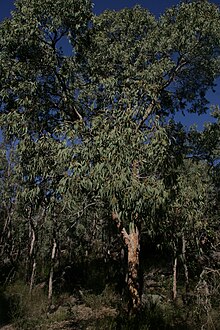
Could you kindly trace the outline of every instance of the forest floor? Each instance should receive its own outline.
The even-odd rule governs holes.
[[[42,310],[42,315],[31,315],[29,312],[27,316],[21,318],[17,318],[14,323],[11,323],[0,326],[0,330],[26,330],[30,329],[43,330],[59,330],[63,329],[70,330],[93,330],[101,328],[104,329],[110,329],[109,324],[113,322],[117,316],[117,310],[108,304],[103,304],[103,302],[94,299],[95,295],[88,295],[84,298],[86,302],[79,300],[73,296],[66,297],[62,304],[55,305],[51,305],[50,310],[46,312]]]
[[[196,330],[200,329],[209,330],[220,330],[220,308],[219,303],[220,281],[219,272],[213,270],[208,273],[209,277],[194,280],[186,293],[185,282],[178,281],[178,292],[177,299],[173,302],[172,295],[172,272],[165,269],[153,267],[143,274],[143,283],[142,306],[141,311],[134,317],[129,317],[127,299],[125,295],[116,290],[114,285],[106,285],[103,290],[95,291],[91,289],[79,287],[67,292],[63,292],[57,291],[49,308],[46,288],[46,284],[37,284],[30,296],[29,287],[23,283],[18,281],[5,288],[5,292],[0,296],[0,330],[97,330],[144,330],[148,329],[159,330]],[[204,284],[209,283],[209,296],[204,289]]]
[[[79,330],[83,329],[88,330],[94,330],[99,328],[99,324],[103,323],[103,320],[110,319],[114,319],[117,315],[116,310],[112,308],[104,306],[98,310],[89,307],[84,304],[77,306],[71,309],[73,313],[72,317],[69,317],[69,320],[57,321],[57,317],[59,318],[59,314],[63,314],[68,311],[63,307],[59,307],[58,310],[49,316],[47,316],[43,324],[43,320],[37,325],[33,325],[28,326],[28,324],[10,324],[0,327],[0,330],[15,330],[22,329],[51,330],[59,330],[63,329],[70,330]],[[108,327],[106,324],[106,330]]]

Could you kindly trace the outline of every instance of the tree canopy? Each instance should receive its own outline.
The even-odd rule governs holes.
[[[0,226],[2,237],[0,243],[3,282],[14,274],[25,277],[31,291],[40,280],[48,279],[48,299],[52,303],[54,283],[62,268],[67,269],[86,261],[99,258],[104,262],[118,243],[125,252],[126,266],[124,270],[131,314],[140,310],[142,301],[141,274],[142,257],[147,255],[144,246],[150,241],[154,249],[168,255],[173,266],[173,299],[177,298],[177,268],[183,269],[187,289],[190,281],[190,274],[199,274],[201,266],[197,260],[199,254],[207,252],[200,239],[204,236],[212,242],[211,246],[218,246],[219,188],[219,108],[214,111],[215,123],[208,123],[202,132],[184,127],[181,123],[175,122],[173,115],[180,110],[188,116],[193,112],[201,114],[210,110],[206,92],[214,86],[220,74],[220,14],[218,6],[208,1],[183,1],[167,10],[157,20],[147,9],[137,6],[116,11],[108,10],[98,16],[92,14],[92,3],[88,0],[48,1],[36,0],[16,0],[12,17],[0,23],[0,124],[3,136],[1,159],[1,178],[0,192],[2,220]],[[66,54],[65,47],[67,41],[72,54]]]

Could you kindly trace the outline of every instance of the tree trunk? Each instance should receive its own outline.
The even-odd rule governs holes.
[[[173,268],[173,299],[175,302],[177,295],[177,256],[175,256]]]
[[[188,269],[186,261],[186,242],[185,237],[183,232],[182,237],[182,255],[184,270],[185,278],[186,288],[186,292],[187,294],[189,284],[189,280]]]
[[[6,218],[3,229],[1,234],[0,241],[0,246],[1,248],[0,255],[3,256],[5,252],[10,255],[10,253],[12,249],[12,216],[13,212],[11,211],[11,207],[10,205],[8,209],[6,203],[4,203],[3,206],[7,211]]]
[[[37,240],[36,229],[32,219],[30,217],[30,235],[31,239],[29,255],[29,264],[28,279],[30,280],[30,284],[29,291],[31,295],[32,291],[32,290],[34,286],[36,269],[36,246]]]
[[[131,223],[129,227],[129,235],[127,232],[124,227],[121,233],[128,250],[128,276],[127,280],[128,288],[131,300],[131,309],[133,312],[138,310],[140,307],[141,302],[140,295],[140,289],[138,273],[139,269],[139,253],[140,249],[139,238],[139,232],[136,226],[132,223]]]
[[[32,270],[30,282],[30,286],[29,291],[31,295],[33,289],[35,280],[36,268],[36,259],[34,259],[33,262],[32,266]]]
[[[48,298],[50,304],[52,300],[53,288],[53,282],[54,266],[55,260],[57,247],[57,243],[55,237],[53,240],[53,244],[51,256],[51,266],[49,279],[48,292]]]

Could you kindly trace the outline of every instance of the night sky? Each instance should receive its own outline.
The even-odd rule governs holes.
[[[178,0],[127,0],[93,0],[94,6],[94,11],[97,15],[104,11],[104,10],[109,9],[119,10],[125,7],[132,7],[137,4],[138,4],[146,8],[157,17],[158,17],[163,13],[165,9],[174,5],[178,4]],[[183,124],[188,126],[192,124],[196,123],[199,129],[202,129],[204,122],[210,121],[210,117],[208,114],[200,116],[193,114],[186,114],[185,118],[182,115],[178,114],[175,119],[181,120]],[[10,11],[14,9],[13,2],[15,1],[11,0],[0,0],[0,20],[10,16]],[[210,104],[220,104],[220,78],[217,83],[217,87],[215,88],[216,92],[214,93],[210,91],[207,95]]]

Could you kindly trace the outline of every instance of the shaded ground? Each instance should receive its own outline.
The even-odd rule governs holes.
[[[108,306],[101,306],[99,301],[93,301],[89,297],[89,304],[93,303],[95,307],[90,307],[84,303],[77,301],[77,299],[73,297],[69,297],[62,305],[58,306],[52,306],[51,311],[44,314],[38,320],[30,317],[25,319],[18,320],[13,324],[11,324],[0,326],[0,330],[15,330],[19,329],[23,330],[25,329],[48,330],[70,329],[75,330],[89,330],[96,329],[100,328],[99,324],[102,324],[102,329],[110,329],[109,324],[113,322],[117,315],[116,309]],[[105,328],[104,323],[107,323]]]

